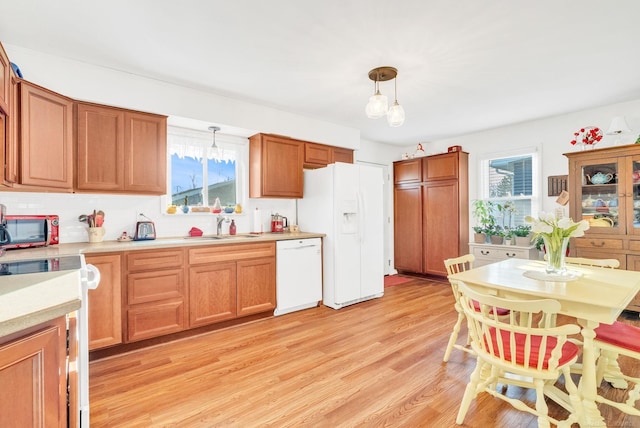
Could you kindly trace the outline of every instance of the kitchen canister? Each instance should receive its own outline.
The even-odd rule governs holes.
[[[103,236],[104,238],[105,231],[104,227],[89,227],[88,230],[89,243],[98,243],[103,241]]]

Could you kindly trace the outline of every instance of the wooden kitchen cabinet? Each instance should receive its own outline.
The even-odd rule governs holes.
[[[185,328],[185,299],[186,295],[184,269],[184,250],[180,248],[148,251],[134,251],[125,254],[127,268],[126,283],[126,342],[132,342],[181,331]]]
[[[9,112],[10,85],[11,65],[9,59],[1,43],[0,44],[0,110],[6,114],[10,113]]]
[[[265,243],[219,245],[208,247],[189,248],[189,326],[194,327],[262,312],[272,311],[276,307],[275,296],[275,242]]]
[[[4,168],[3,183],[8,186],[12,186],[19,181],[18,172],[18,147],[19,143],[18,139],[19,123],[19,104],[18,97],[19,93],[17,76],[11,71],[10,85],[9,92],[9,113],[5,124],[6,126],[4,152]]]
[[[468,152],[455,152],[394,162],[394,263],[397,270],[446,276],[445,259],[457,257],[468,252],[469,227],[468,222]]]
[[[0,340],[0,412],[0,427],[67,427],[67,376],[66,359],[67,353],[66,330],[66,317],[61,317]]]
[[[88,331],[89,341],[89,351],[122,343],[122,324],[121,277],[121,254],[102,254],[100,255],[85,255],[86,263],[94,265],[100,272],[101,279],[97,288],[88,291],[88,311],[89,327]]]
[[[320,168],[336,162],[353,163],[353,150],[326,145],[308,142],[304,142],[304,149],[305,154],[304,165],[305,168]]]
[[[75,188],[80,191],[89,191],[143,194],[166,194],[166,117],[89,103],[76,103],[75,111],[77,160],[76,165],[76,179]]]
[[[21,79],[19,83],[19,153],[18,160],[20,167],[19,184],[26,186],[35,186],[45,188],[54,188],[71,192],[73,188],[73,102],[68,98]]]
[[[253,198],[269,197],[274,198],[303,198],[303,174],[304,152],[304,142],[285,137],[266,134],[257,134],[249,138],[250,145],[249,196]]]
[[[568,191],[570,195],[570,217],[576,221],[585,219],[591,223],[583,238],[572,238],[571,247],[572,255],[591,258],[614,258],[620,261],[620,269],[640,270],[640,145],[627,145],[565,154],[569,161],[569,174]],[[640,298],[636,297],[627,309],[640,312]]]

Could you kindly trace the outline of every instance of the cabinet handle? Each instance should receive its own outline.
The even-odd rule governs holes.
[[[605,244],[605,242],[601,242],[598,244],[597,245],[594,241],[590,241],[590,244],[595,247],[603,247]]]
[[[506,256],[510,258],[512,258],[516,256],[516,254],[514,253],[506,253]]]
[[[489,255],[490,253],[490,251],[480,250],[482,251],[480,251],[482,255]]]

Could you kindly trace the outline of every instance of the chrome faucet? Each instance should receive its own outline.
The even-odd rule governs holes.
[[[226,217],[219,215],[217,218],[217,235],[220,236],[221,234],[222,228],[222,224],[224,221],[229,222],[229,219]]]

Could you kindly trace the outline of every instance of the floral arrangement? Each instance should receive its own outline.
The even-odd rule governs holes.
[[[524,220],[532,224],[532,231],[534,234],[534,241],[542,237],[547,255],[547,273],[552,272],[561,273],[565,270],[564,259],[568,242],[568,238],[584,236],[584,232],[589,228],[589,224],[586,220],[582,220],[576,223],[570,217],[564,217],[559,219],[553,214],[541,212],[537,220],[528,215]]]
[[[592,145],[602,140],[603,136],[602,130],[597,127],[585,127],[574,133],[574,139],[570,143],[573,145],[580,143],[587,145]]]

